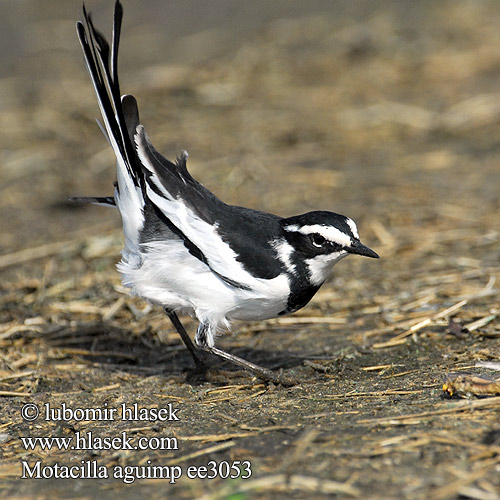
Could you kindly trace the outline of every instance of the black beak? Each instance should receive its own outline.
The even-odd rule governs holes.
[[[345,247],[344,249],[349,253],[355,254],[372,258],[380,258],[378,254],[366,246],[364,245],[359,241],[354,241],[351,245],[350,247]]]

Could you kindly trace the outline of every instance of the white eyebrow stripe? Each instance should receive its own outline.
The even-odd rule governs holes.
[[[355,238],[359,239],[359,236],[356,224],[355,223],[352,219],[348,218],[346,218],[346,221],[350,228]]]
[[[299,232],[303,234],[308,234],[317,233],[323,236],[327,240],[341,245],[348,248],[351,244],[351,239],[349,236],[338,229],[331,226],[326,226],[318,224],[308,225],[300,227],[296,225],[285,226],[286,230],[295,232]]]

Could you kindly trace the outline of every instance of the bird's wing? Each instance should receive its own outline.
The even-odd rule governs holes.
[[[160,217],[164,216],[166,224],[172,224],[182,236],[188,249],[209,266],[211,270],[229,284],[243,288],[249,288],[254,278],[238,259],[238,255],[227,241],[222,238],[218,231],[219,221],[218,214],[232,210],[192,177],[186,167],[187,153],[183,152],[174,165],[162,156],[153,146],[149,140],[143,127],[139,125],[135,138],[138,156],[145,173],[146,190],[145,195],[148,201],[156,207]]]

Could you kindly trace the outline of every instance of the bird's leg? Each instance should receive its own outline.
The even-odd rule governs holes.
[[[178,317],[176,313],[164,307],[164,311],[171,321],[174,327],[181,337],[185,345],[192,356],[194,360],[197,367],[203,369],[207,368],[204,362],[198,355],[197,350],[186,331]]]
[[[295,385],[296,382],[290,378],[281,376],[266,368],[259,366],[235,355],[220,349],[209,343],[208,338],[210,336],[209,325],[200,322],[195,339],[196,344],[199,348],[211,353],[247,370],[251,372],[258,377],[266,381],[270,381],[276,384],[291,385]]]

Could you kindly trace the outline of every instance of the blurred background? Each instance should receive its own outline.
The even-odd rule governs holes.
[[[374,222],[382,238],[380,224],[397,238],[413,239],[415,230],[429,224],[442,230],[482,226],[483,235],[498,227],[497,218],[487,218],[499,210],[500,108],[500,8],[497,2],[463,2],[309,1],[147,1],[126,0],[120,59],[121,91],[137,95],[142,119],[157,148],[172,159],[183,148],[189,150],[191,172],[224,200],[286,215],[318,208],[346,213],[356,220]],[[73,209],[64,203],[66,195],[110,195],[115,174],[113,156],[94,121],[99,113],[73,27],[80,14],[80,1],[23,1],[2,1],[0,73],[0,253],[5,253],[59,239],[71,239],[81,229],[116,227],[117,215],[100,208]],[[111,29],[112,1],[87,1],[97,26],[107,35]],[[361,224],[362,235],[373,229]]]

